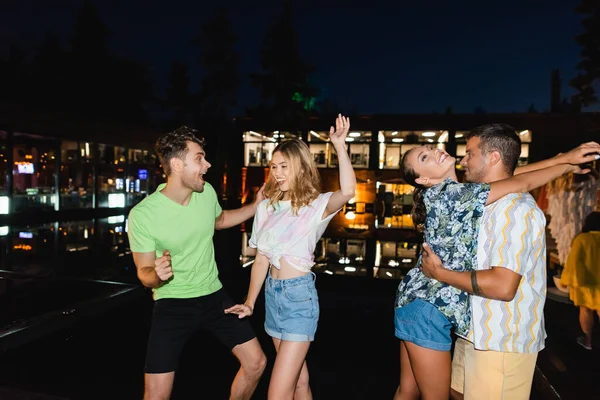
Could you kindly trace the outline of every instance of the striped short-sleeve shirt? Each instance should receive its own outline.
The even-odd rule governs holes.
[[[530,194],[510,194],[486,207],[481,223],[478,238],[477,269],[481,270],[496,267],[507,268],[523,276],[513,300],[509,302],[494,300],[471,295],[472,316],[471,327],[468,339],[473,342],[475,349],[522,353],[534,353],[543,350],[546,336],[543,310],[546,298],[547,281],[546,268],[545,216]]]

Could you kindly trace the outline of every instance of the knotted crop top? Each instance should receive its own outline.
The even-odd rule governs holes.
[[[266,256],[272,265],[281,270],[280,259],[284,259],[293,267],[303,272],[309,272],[314,264],[314,253],[316,245],[326,229],[327,225],[339,210],[322,219],[324,213],[330,198],[334,192],[329,192],[321,194],[308,205],[300,208],[297,215],[292,214],[291,201],[280,201],[273,206],[268,206],[269,200],[264,200],[258,205],[254,219],[251,238],[249,242],[250,247],[257,248],[258,252]]]

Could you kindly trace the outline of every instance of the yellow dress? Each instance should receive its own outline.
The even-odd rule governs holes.
[[[581,306],[596,310],[600,310],[600,231],[592,231],[585,233],[581,233],[574,238],[566,263],[561,276],[561,283],[569,287],[569,297],[576,306]]]

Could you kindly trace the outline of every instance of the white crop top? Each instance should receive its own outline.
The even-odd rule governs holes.
[[[254,219],[252,233],[249,245],[268,258],[271,264],[281,270],[280,259],[282,258],[295,268],[303,272],[309,272],[314,264],[314,253],[316,244],[323,234],[328,224],[339,210],[322,219],[326,207],[333,192],[321,194],[310,204],[299,209],[297,215],[292,215],[291,201],[279,201],[274,210],[272,206],[268,205],[269,199],[264,200],[258,205]]]

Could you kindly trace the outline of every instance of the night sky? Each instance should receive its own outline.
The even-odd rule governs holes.
[[[354,106],[359,113],[419,113],[442,112],[450,105],[455,112],[471,112],[478,106],[489,112],[525,112],[532,102],[540,112],[549,109],[551,69],[560,68],[563,81],[563,97],[571,94],[567,81],[575,75],[580,50],[573,37],[581,31],[580,16],[573,10],[580,0],[506,0],[501,2],[424,0],[420,1],[293,0],[295,26],[304,58],[318,67],[314,82],[346,112]],[[282,12],[282,0],[193,2],[186,0],[151,1],[145,0],[94,0],[94,4],[111,32],[111,48],[114,53],[140,61],[152,68],[152,77],[159,91],[164,88],[171,60],[186,61],[195,83],[201,75],[196,59],[196,50],[191,43],[203,22],[214,15],[219,4],[226,4],[239,39],[238,48],[243,61],[241,71],[245,83],[239,95],[242,106],[256,102],[256,93],[249,85],[247,73],[259,70],[259,50],[269,24]],[[4,53],[8,42],[13,41],[32,47],[40,43],[46,30],[68,39],[80,0],[34,1],[3,0],[0,9],[0,49]]]

